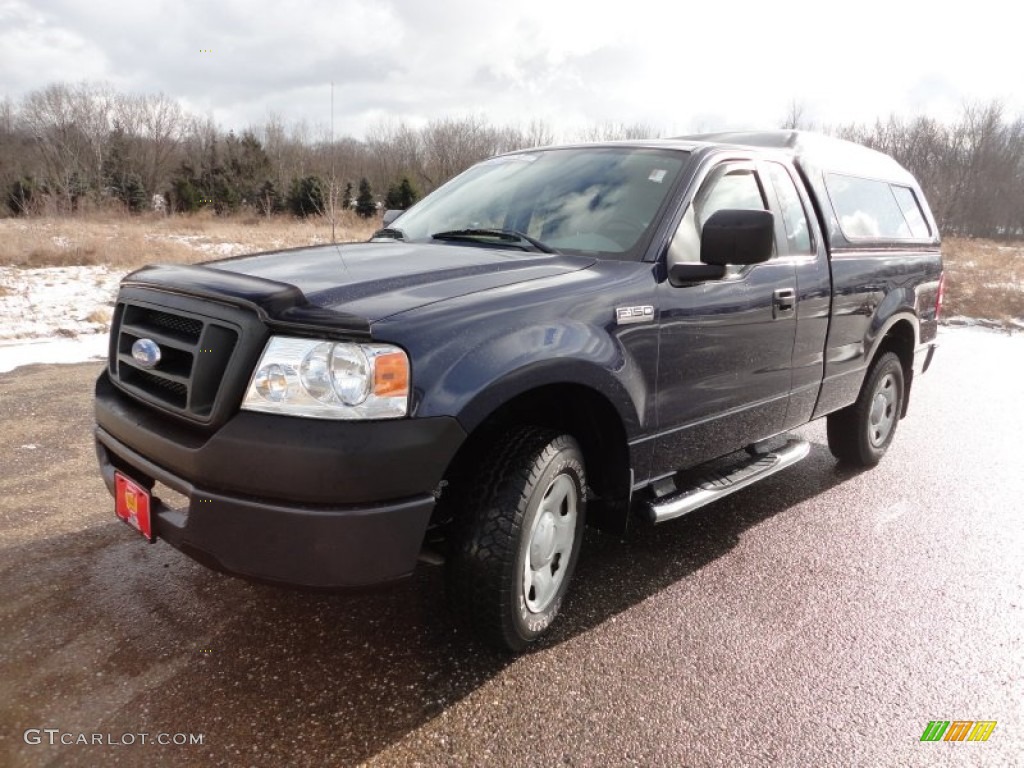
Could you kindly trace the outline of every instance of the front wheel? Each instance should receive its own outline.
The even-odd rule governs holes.
[[[586,479],[582,451],[571,436],[540,428],[522,427],[500,436],[481,461],[461,509],[456,512],[446,585],[452,607],[476,632],[493,645],[518,652],[543,635],[558,614],[578,558],[585,523]]]
[[[891,352],[886,352],[878,358],[869,370],[857,399],[852,405],[827,416],[827,434],[829,447],[834,456],[843,462],[863,467],[876,466],[892,442],[902,410],[905,393],[903,368],[898,356]]]

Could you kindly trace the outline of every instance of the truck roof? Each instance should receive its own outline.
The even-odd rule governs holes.
[[[662,139],[640,139],[570,143],[541,148],[547,149],[589,146],[612,146],[675,149],[689,151],[714,147],[726,147],[766,149],[790,155],[810,176],[816,172],[832,172],[863,177],[876,178],[907,185],[917,188],[917,182],[909,172],[889,155],[850,141],[818,133],[798,130],[777,129],[773,130],[723,132],[687,135]],[[536,151],[532,149],[523,149],[508,154]]]
[[[875,177],[916,186],[916,182],[908,171],[889,155],[850,141],[818,133],[795,130],[780,129],[776,130],[709,133],[678,137],[679,140],[711,144],[774,149],[789,152],[802,164],[814,168],[853,175]]]

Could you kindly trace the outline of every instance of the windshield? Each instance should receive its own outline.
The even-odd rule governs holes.
[[[410,241],[456,241],[467,244],[508,246],[515,238],[494,239],[480,230],[496,230],[523,235],[523,246],[537,245],[565,252],[617,258],[634,258],[654,223],[689,154],[680,151],[619,147],[595,147],[536,151],[493,158],[476,165],[428,196],[394,222],[391,231]]]

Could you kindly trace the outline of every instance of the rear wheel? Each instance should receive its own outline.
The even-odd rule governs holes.
[[[844,462],[863,467],[871,467],[878,463],[892,442],[902,410],[905,393],[903,368],[898,356],[891,352],[886,352],[877,359],[870,369],[855,404],[827,416],[827,434],[829,447],[834,456]]]
[[[540,428],[521,427],[500,436],[483,459],[455,518],[451,555],[448,560],[447,588],[452,608],[488,643],[519,652],[547,630],[559,612],[578,557],[585,522],[586,482],[582,451],[571,436]]]

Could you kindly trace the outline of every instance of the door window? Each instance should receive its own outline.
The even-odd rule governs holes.
[[[783,165],[771,162],[767,164],[768,172],[777,195],[787,236],[788,250],[789,255],[812,255],[814,251],[806,212],[792,178]]]
[[[758,176],[752,166],[731,164],[716,169],[707,179],[688,208],[670,244],[668,252],[669,264],[700,261],[700,236],[703,225],[716,211],[728,209],[768,210]],[[730,273],[735,273],[739,268],[729,267]]]

